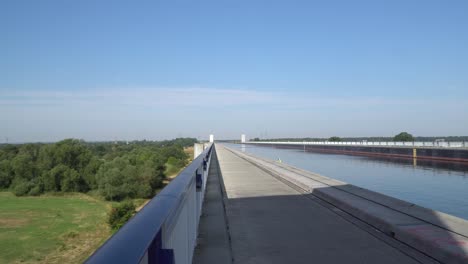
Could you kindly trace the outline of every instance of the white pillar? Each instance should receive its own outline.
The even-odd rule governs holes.
[[[212,133],[209,137],[210,144],[211,143],[215,142],[214,141],[214,136]]]
[[[246,142],[246,138],[245,134],[242,134],[241,137],[241,143],[245,143]]]
[[[194,146],[194,159],[196,158],[203,152],[204,148],[204,144],[202,143],[195,143]]]

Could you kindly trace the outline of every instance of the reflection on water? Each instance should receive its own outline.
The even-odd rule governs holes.
[[[395,158],[371,157],[306,152],[298,149],[289,149],[239,144],[224,144],[228,146],[247,153],[274,160],[280,159],[285,163],[313,172],[385,194],[423,206],[457,216],[468,219],[468,164],[425,160],[419,160]]]
[[[393,165],[396,163],[405,166],[423,169],[433,170],[439,172],[446,172],[450,174],[455,172],[462,176],[468,176],[468,163],[454,162],[443,161],[433,160],[424,160],[414,158],[412,159],[399,158],[379,157],[364,157],[362,162],[378,162],[385,163]]]

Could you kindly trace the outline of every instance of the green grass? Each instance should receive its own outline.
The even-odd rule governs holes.
[[[36,197],[15,197],[11,192],[0,192],[0,263],[80,263],[110,236],[111,232],[106,222],[110,203],[82,194],[67,194],[59,196],[47,195]]]

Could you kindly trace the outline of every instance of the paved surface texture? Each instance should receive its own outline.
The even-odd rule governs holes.
[[[332,210],[308,198],[276,178],[217,144],[216,149],[217,156],[226,193],[224,198],[226,218],[230,235],[233,263],[373,263],[421,263],[413,258],[373,235],[341,217]],[[222,263],[214,260],[199,263]],[[206,239],[207,245],[212,243]],[[223,220],[218,216],[217,221]]]

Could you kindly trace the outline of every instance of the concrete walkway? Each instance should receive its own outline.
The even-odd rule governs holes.
[[[276,178],[217,144],[216,152],[226,193],[224,194],[225,218],[218,216],[223,208],[217,207],[218,217],[211,219],[215,222],[227,221],[227,228],[231,241],[229,250],[232,250],[233,263],[290,263],[421,263],[402,251],[371,234],[365,230],[339,216],[334,211],[308,198]],[[203,251],[208,255],[216,252],[221,248],[207,250],[211,244],[219,244],[218,240],[209,241],[205,234],[202,239],[204,244],[198,247],[197,252]],[[196,258],[193,263],[227,263],[214,259],[202,261]],[[209,225],[215,227],[213,232],[219,232],[219,224],[213,223]],[[208,190],[214,186],[209,185]],[[202,226],[205,218],[202,218]]]
[[[216,156],[216,149],[211,160],[208,177],[205,196],[203,204],[202,214],[200,218],[199,233],[193,259],[193,263],[197,263],[201,264],[206,263],[227,264],[232,263],[231,251],[224,208],[221,178],[219,170],[218,160]]]

